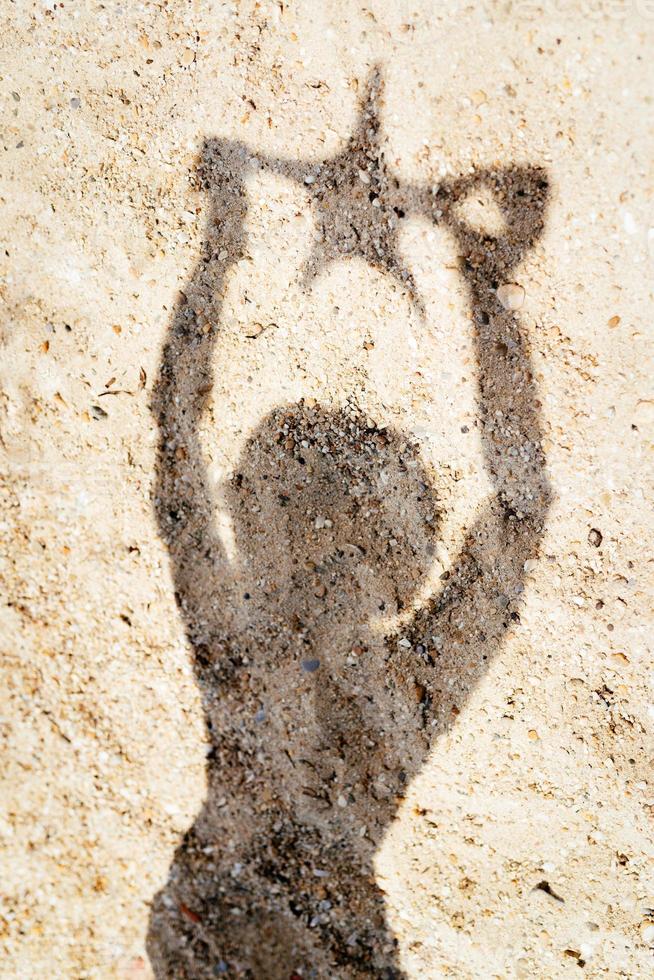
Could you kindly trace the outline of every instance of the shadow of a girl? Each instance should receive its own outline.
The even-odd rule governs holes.
[[[153,902],[147,949],[157,978],[233,976],[286,980],[291,977],[401,977],[396,941],[385,922],[383,895],[374,879],[373,858],[409,782],[424,762],[435,737],[449,726],[519,616],[525,561],[537,554],[549,500],[528,347],[516,315],[497,300],[497,285],[506,281],[542,229],[548,184],[538,167],[481,172],[432,191],[388,181],[381,165],[376,176],[384,207],[444,222],[456,239],[470,296],[477,361],[479,420],[485,463],[494,488],[437,593],[415,610],[400,633],[379,631],[379,621],[411,610],[430,568],[439,531],[439,508],[433,477],[406,433],[370,427],[347,410],[304,403],[282,406],[264,418],[243,449],[225,494],[234,529],[237,563],[228,561],[213,521],[214,506],[198,432],[212,380],[212,355],[226,277],[243,254],[249,155],[241,144],[208,141],[200,174],[212,199],[206,250],[178,306],[165,348],[153,405],[161,432],[155,502],[159,525],[169,549],[178,605],[192,649],[210,743],[206,804],[176,852],[167,884]],[[364,138],[373,109],[364,103],[358,135],[333,165],[330,189],[359,195],[361,182],[348,180],[372,156]],[[482,188],[494,195],[506,226],[494,239],[461,220],[459,203]],[[289,161],[261,161],[257,163],[298,180],[303,168]]]

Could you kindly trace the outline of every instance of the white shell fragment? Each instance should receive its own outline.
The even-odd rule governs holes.
[[[497,290],[497,296],[501,304],[505,309],[514,311],[519,309],[523,306],[525,298],[525,291],[523,287],[516,283],[507,283],[501,285]]]

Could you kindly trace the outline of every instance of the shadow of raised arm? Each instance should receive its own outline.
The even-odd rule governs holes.
[[[203,251],[184,291],[179,295],[163,349],[158,377],[153,393],[152,406],[160,431],[154,497],[158,524],[169,551],[177,604],[182,614],[187,636],[198,658],[225,629],[225,609],[215,610],[214,590],[217,583],[224,584],[228,578],[228,565],[214,525],[214,501],[200,435],[201,420],[214,383],[212,356],[219,333],[224,293],[232,266],[244,256],[245,238],[247,149],[240,143],[215,139],[204,143],[197,175],[200,186],[209,193],[209,207]]]
[[[537,553],[550,500],[541,440],[537,395],[527,337],[516,313],[504,308],[497,295],[498,285],[511,283],[516,268],[542,233],[548,190],[545,173],[537,167],[480,172],[444,185],[434,193],[419,188],[406,193],[406,208],[446,225],[456,240],[471,301],[477,368],[478,414],[485,465],[495,492],[480,512],[446,578],[442,590],[428,601],[401,635],[412,644],[390,658],[398,687],[417,684],[422,694],[423,723],[431,736],[449,725],[514,621],[518,621],[526,561]],[[459,206],[467,197],[483,189],[493,194],[506,225],[500,237],[484,236],[459,217]],[[396,650],[398,637],[388,637],[388,647]]]

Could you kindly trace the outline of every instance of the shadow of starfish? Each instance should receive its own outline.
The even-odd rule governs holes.
[[[310,197],[319,236],[301,274],[301,284],[306,287],[335,260],[359,257],[376,269],[390,276],[406,291],[423,319],[425,311],[412,274],[403,261],[399,241],[401,221],[405,214],[406,194],[401,191],[399,180],[388,170],[381,138],[380,108],[383,97],[382,71],[377,65],[368,77],[352,134],[343,148],[335,155],[317,163],[305,163],[281,158],[259,157],[264,167],[270,171],[296,181]]]

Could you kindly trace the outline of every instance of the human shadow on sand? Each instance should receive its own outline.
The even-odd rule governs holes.
[[[209,199],[206,246],[172,318],[152,403],[160,431],[155,493],[156,518],[169,551],[177,604],[184,623],[207,718],[207,801],[175,853],[167,884],[153,900],[147,947],[156,978],[250,977],[265,980],[317,977],[403,977],[372,861],[413,776],[421,769],[435,738],[451,724],[510,631],[518,628],[525,561],[537,555],[549,499],[541,445],[537,398],[527,343],[517,315],[502,306],[497,295],[542,231],[547,195],[547,177],[537,166],[484,170],[434,186],[404,185],[386,167],[379,126],[380,81],[378,72],[369,81],[352,138],[340,154],[319,164],[265,157],[238,143],[216,139],[206,141],[197,175]],[[215,504],[198,432],[213,384],[213,353],[221,321],[221,303],[230,269],[245,255],[246,178],[258,167],[299,182],[309,195],[321,238],[302,273],[305,286],[333,260],[356,254],[400,282],[423,313],[420,296],[395,244],[403,218],[418,215],[445,226],[453,236],[470,301],[477,363],[478,421],[485,463],[494,491],[470,528],[461,551],[427,602],[415,603],[433,561],[439,530],[439,499],[418,447],[405,432],[369,427],[353,413],[305,402],[277,407],[249,436],[224,495],[234,529],[237,562],[228,561],[214,523]],[[505,227],[495,238],[474,228],[462,218],[461,203],[481,193],[494,197]],[[378,624],[400,613],[406,625],[386,636]]]

